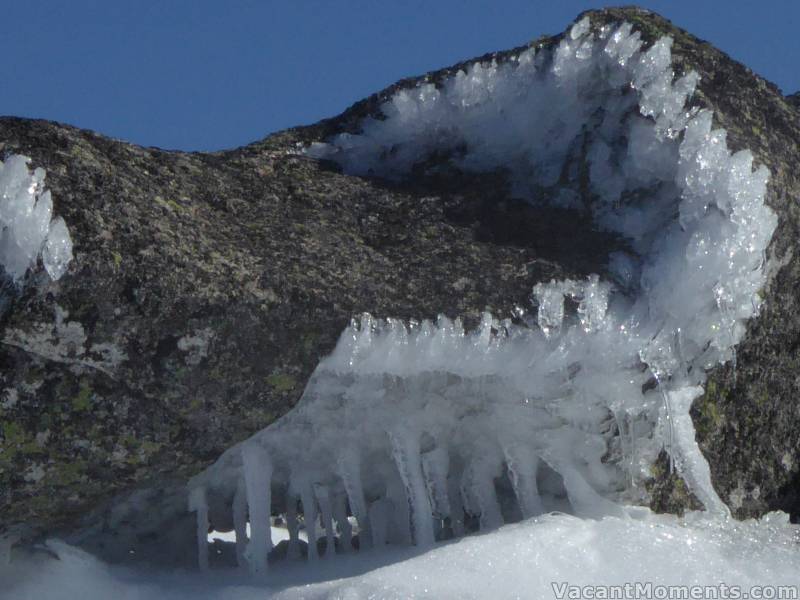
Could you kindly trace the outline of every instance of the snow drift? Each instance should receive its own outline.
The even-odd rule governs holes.
[[[13,570],[0,565],[0,598],[19,600],[106,600],[111,598],[189,600],[340,599],[408,599],[557,598],[556,591],[573,585],[565,599],[571,597],[575,588],[610,586],[606,598],[635,598],[613,590],[642,583],[639,598],[736,598],[758,591],[761,598],[797,598],[800,581],[798,570],[797,528],[787,524],[785,515],[771,514],[755,522],[711,522],[694,513],[684,523],[671,516],[656,516],[646,512],[626,518],[609,517],[595,522],[557,513],[506,526],[487,535],[470,536],[436,546],[421,555],[414,547],[391,547],[366,554],[337,555],[334,559],[321,561],[311,569],[301,563],[289,563],[260,579],[228,569],[204,576],[195,572],[160,573],[109,567],[90,555],[61,543],[50,543],[48,550],[58,555],[59,561],[41,555],[16,564]],[[689,596],[691,588],[699,589],[699,595]]]

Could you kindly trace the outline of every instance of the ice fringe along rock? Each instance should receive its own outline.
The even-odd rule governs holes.
[[[0,162],[0,263],[8,276],[15,282],[19,282],[29,268],[34,268],[40,255],[45,269],[52,280],[57,280],[64,274],[72,257],[72,241],[64,220],[60,217],[52,218],[53,205],[50,191],[44,188],[45,170],[39,167],[30,172],[28,165],[31,159],[21,155],[12,155]]]
[[[434,154],[467,171],[506,171],[518,196],[534,204],[553,204],[591,214],[596,227],[618,233],[628,241],[628,249],[608,256],[608,274],[536,285],[532,307],[513,322],[486,314],[477,330],[466,332],[460,321],[441,316],[435,323],[359,317],[346,329],[333,353],[318,365],[296,409],[246,442],[261,447],[277,495],[287,488],[299,490],[309,532],[308,559],[316,557],[314,486],[347,496],[361,545],[369,531],[372,544],[430,542],[556,509],[586,517],[625,516],[621,503],[644,500],[641,484],[661,450],[666,448],[690,488],[711,514],[729,514],[714,490],[707,465],[696,443],[688,408],[702,391],[706,369],[733,359],[747,320],[758,313],[767,276],[766,251],[778,221],[764,202],[768,172],[763,166],[754,171],[750,151],[728,152],[724,130],[713,128],[712,112],[685,108],[698,78],[693,72],[676,80],[671,67],[671,40],[663,37],[646,50],[629,23],[594,29],[583,19],[554,48],[528,49],[505,63],[474,64],[437,86],[428,83],[399,91],[382,106],[383,118],[365,118],[359,134],[343,134],[308,149],[310,155],[338,161],[346,172],[401,179]],[[234,447],[189,484],[222,498],[215,506],[230,505],[240,478],[254,476],[243,447]],[[577,313],[567,311],[566,298],[577,304]],[[324,517],[329,540],[333,534],[331,519]],[[588,172],[588,194],[579,174]],[[511,490],[515,504],[497,490]]]

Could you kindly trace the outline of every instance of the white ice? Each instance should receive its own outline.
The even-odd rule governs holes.
[[[242,460],[250,528],[251,532],[245,555],[252,573],[261,573],[267,568],[267,556],[272,547],[271,533],[270,528],[272,463],[263,448],[258,444],[245,443],[242,447]]]
[[[64,220],[60,217],[52,218],[53,204],[50,191],[44,188],[45,171],[41,167],[31,171],[28,166],[31,158],[20,155],[11,155],[4,162],[0,160],[0,265],[15,282],[21,280],[27,270],[36,266],[37,259],[41,256],[45,270],[53,280],[57,280],[65,273],[72,256],[72,241]]]

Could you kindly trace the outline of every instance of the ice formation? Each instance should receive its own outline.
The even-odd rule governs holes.
[[[20,281],[28,269],[36,265],[37,260],[40,255],[45,269],[52,279],[57,280],[64,274],[72,257],[72,241],[64,220],[60,217],[52,218],[53,205],[50,191],[44,188],[45,171],[41,167],[30,172],[28,165],[31,159],[20,155],[11,155],[4,162],[0,160],[0,262],[6,274],[16,281]]]
[[[748,319],[758,312],[767,275],[766,252],[777,220],[764,201],[768,172],[763,166],[753,172],[751,152],[728,152],[724,131],[712,128],[712,112],[685,108],[698,78],[693,72],[676,80],[671,68],[670,39],[663,37],[646,50],[629,23],[593,31],[583,19],[553,49],[527,50],[505,63],[475,64],[438,85],[426,84],[398,92],[382,106],[384,119],[366,119],[359,135],[343,134],[308,151],[339,162],[347,172],[401,178],[434,153],[470,171],[505,169],[513,179],[517,194],[533,203],[554,203],[590,213],[596,226],[628,238],[630,250],[609,255],[608,275],[538,284],[533,290],[533,307],[513,321],[486,314],[477,330],[467,332],[457,318],[408,323],[362,315],[345,330],[334,352],[320,363],[295,410],[232,450],[189,484],[223,500],[216,505],[235,507],[234,492],[245,485],[251,522],[258,519],[247,553],[253,571],[265,566],[267,544],[255,531],[267,531],[268,510],[286,512],[300,500],[308,533],[308,560],[318,557],[317,522],[322,515],[328,556],[335,551],[331,497],[346,498],[361,547],[412,543],[423,547],[475,528],[488,531],[506,522],[557,510],[587,517],[626,517],[622,502],[640,500],[642,482],[663,448],[709,513],[727,516],[728,510],[712,487],[709,469],[695,441],[689,408],[702,389],[707,368],[732,359]],[[197,515],[202,528],[206,519],[201,502]]]

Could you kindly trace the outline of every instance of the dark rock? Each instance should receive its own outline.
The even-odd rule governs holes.
[[[365,310],[382,317],[423,318],[442,313],[474,320],[485,308],[504,318],[527,299],[535,282],[602,271],[608,252],[623,243],[562,212],[534,208],[511,201],[501,176],[423,178],[400,185],[342,175],[330,165],[296,155],[297,145],[353,130],[397,89],[449,77],[465,63],[415,79],[405,80],[314,126],[281,132],[238,150],[205,154],[143,148],[56,123],[13,118],[0,118],[0,150],[28,155],[47,171],[57,213],[65,218],[75,242],[75,259],[60,282],[35,272],[0,322],[0,431],[3,436],[0,457],[0,530],[22,521],[44,528],[74,525],[76,518],[119,494],[148,487],[168,487],[199,471],[228,447],[269,424],[293,407],[318,359],[331,350],[350,317]],[[693,103],[714,109],[716,123],[726,129],[731,150],[747,148],[772,171],[767,200],[781,220],[769,253],[776,266],[761,316],[751,322],[736,363],[713,370],[707,392],[692,409],[700,444],[711,464],[714,485],[739,518],[777,509],[800,512],[800,355],[797,350],[800,333],[800,257],[795,256],[800,226],[799,127],[796,111],[776,87],[706,43],[648,11],[628,8],[589,12],[594,24],[628,20],[649,44],[662,35],[672,35],[675,71],[695,70],[702,76]],[[666,474],[654,484],[654,508],[680,511],[689,501]],[[507,60],[518,48],[469,61]],[[561,37],[538,39],[535,46],[555,44]]]

